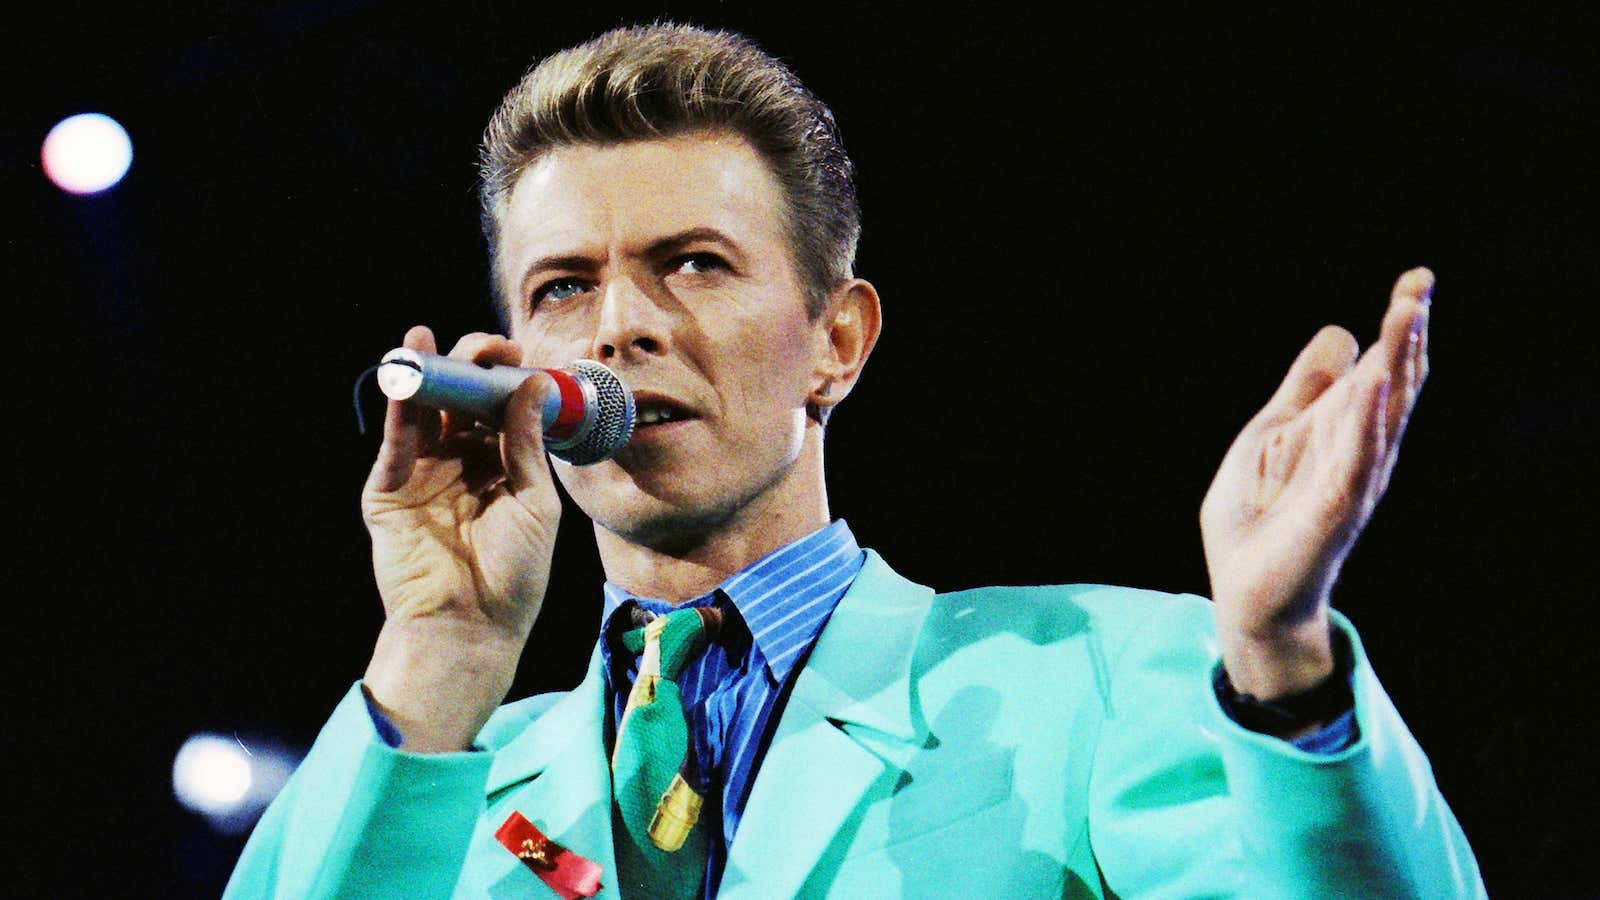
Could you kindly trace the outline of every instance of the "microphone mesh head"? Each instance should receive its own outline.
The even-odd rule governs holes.
[[[593,388],[594,409],[587,411],[588,426],[576,442],[569,446],[548,449],[552,455],[574,465],[589,465],[609,459],[623,448],[631,438],[635,420],[635,403],[631,393],[616,374],[603,364],[588,360],[578,360],[567,368]]]

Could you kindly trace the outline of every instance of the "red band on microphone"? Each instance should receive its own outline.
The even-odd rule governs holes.
[[[555,422],[546,425],[544,429],[546,438],[565,440],[575,433],[585,416],[585,400],[579,382],[568,372],[558,369],[543,370],[554,380],[560,393],[561,403],[560,412]]]

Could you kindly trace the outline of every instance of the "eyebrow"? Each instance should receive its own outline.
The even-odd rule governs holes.
[[[690,229],[652,241],[646,251],[646,255],[652,258],[659,258],[669,256],[687,246],[697,243],[715,243],[721,245],[737,255],[742,255],[740,245],[724,233],[714,228],[702,226]]]
[[[715,243],[725,248],[738,258],[734,262],[738,264],[743,262],[743,252],[739,244],[720,230],[707,226],[702,226],[689,229],[654,240],[646,248],[644,254],[649,259],[659,259],[670,256],[688,246],[698,243]],[[549,271],[567,271],[592,272],[600,267],[594,258],[580,253],[566,253],[537,258],[525,268],[518,282],[521,293],[525,294],[529,284],[537,275]]]

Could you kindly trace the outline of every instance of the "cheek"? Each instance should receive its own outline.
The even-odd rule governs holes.
[[[524,327],[513,328],[512,338],[522,347],[521,365],[530,368],[552,368],[565,365],[581,357],[584,349],[580,342],[563,340],[546,331],[540,331]]]
[[[771,361],[775,378],[782,378],[791,391],[799,391],[802,395],[808,393],[816,364],[816,345],[817,335],[807,321],[792,323],[768,350],[766,356]]]
[[[758,406],[770,416],[786,417],[797,409],[802,408],[809,393],[812,367],[809,355],[804,350],[803,335],[792,334],[785,339],[755,341],[750,345],[751,353],[747,359],[745,393],[752,407]]]

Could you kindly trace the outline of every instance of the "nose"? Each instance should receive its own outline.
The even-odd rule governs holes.
[[[593,357],[602,362],[612,362],[634,355],[660,355],[666,351],[667,328],[660,307],[650,295],[629,278],[617,278],[608,283],[604,289],[593,350]]]

